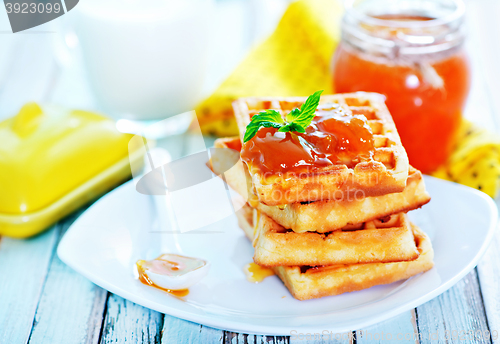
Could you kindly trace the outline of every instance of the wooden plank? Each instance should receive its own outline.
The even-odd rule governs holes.
[[[105,290],[95,286],[95,295],[91,309],[90,315],[87,319],[87,328],[85,344],[95,344],[99,343],[102,329],[104,312],[106,308],[107,304],[107,300],[109,293]]]
[[[356,343],[360,344],[367,343],[373,344],[377,343],[396,342],[408,342],[415,343],[415,339],[418,335],[418,329],[416,323],[416,317],[415,310],[411,310],[388,320],[368,328],[356,331]]]
[[[333,333],[326,329],[320,333],[308,333],[304,332],[296,331],[291,332],[291,336],[286,338],[288,339],[290,344],[297,344],[301,343],[308,344],[344,344],[355,343],[355,332]]]
[[[53,254],[58,234],[57,225],[44,233],[28,240],[20,240],[3,237],[0,243],[0,285],[0,338],[2,343],[26,343],[29,337],[38,301],[46,278],[48,266]]]
[[[224,335],[223,342],[225,344],[286,344],[290,343],[290,338],[286,336],[270,336],[256,335],[235,333],[235,332],[224,331]],[[302,341],[302,343],[306,344],[310,343]]]
[[[477,267],[481,290],[487,316],[488,325],[492,335],[493,343],[500,343],[499,333],[500,329],[500,295],[499,291],[500,283],[500,252],[498,249],[500,246],[500,233],[498,229],[492,243],[485,255]]]
[[[191,322],[180,319],[169,315],[165,315],[162,332],[161,344],[191,343],[218,344],[222,342],[224,336],[223,331],[215,329]]]
[[[95,285],[85,278],[73,271],[56,257],[50,267],[48,279],[35,316],[34,324],[29,343],[42,343],[46,342],[55,343],[97,343],[99,338],[107,296],[107,292]]]
[[[104,322],[102,332],[101,343],[159,343],[161,339],[161,329],[163,325],[163,315],[157,312],[143,307],[122,298],[112,293],[108,299],[106,316]]]
[[[94,343],[98,342],[107,296],[107,292],[97,286],[65,265],[55,254],[50,265],[47,277],[36,313],[33,327],[29,343],[42,343],[46,342],[57,343]],[[62,221],[58,227],[59,240],[69,227],[84,210],[80,210]]]
[[[420,333],[420,343],[437,343],[460,342],[490,343],[489,332],[482,298],[476,271],[475,269],[448,291],[417,308],[417,323]]]
[[[500,280],[500,252],[498,249],[500,246],[500,225],[496,231],[492,242],[481,261],[479,263],[477,267],[478,274],[481,291],[486,311],[489,328],[492,333],[492,340],[495,344],[500,343],[499,333],[500,331],[500,296],[499,292]],[[500,209],[500,195],[496,200],[496,204]]]

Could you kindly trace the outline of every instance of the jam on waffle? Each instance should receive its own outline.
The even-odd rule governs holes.
[[[385,105],[383,95],[359,92],[358,93],[330,95],[322,96],[314,120],[304,133],[289,132],[285,133],[278,132],[276,128],[261,128],[255,136],[243,145],[241,155],[250,173],[254,190],[260,202],[269,205],[281,205],[291,203],[335,199],[344,194],[360,192],[365,196],[374,196],[403,191],[406,185],[409,167],[408,158],[403,147],[391,116]],[[273,109],[285,115],[305,102],[306,98],[244,98],[236,100],[233,105],[240,132],[241,142],[252,116],[267,109]]]

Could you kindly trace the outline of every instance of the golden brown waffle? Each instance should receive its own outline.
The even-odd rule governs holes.
[[[225,138],[216,140],[214,146],[218,148],[231,148],[218,150],[212,156],[212,168],[215,173],[223,175],[227,184],[247,200],[252,206],[270,217],[283,227],[292,229],[294,232],[301,233],[308,231],[323,233],[339,229],[347,225],[361,223],[401,212],[405,212],[419,208],[430,201],[430,195],[426,192],[422,175],[419,171],[410,166],[409,175],[406,187],[403,192],[359,199],[354,197],[352,199],[320,201],[308,203],[294,203],[283,206],[268,206],[259,202],[257,198],[252,194],[251,180],[246,166],[239,158],[238,152],[241,148],[241,144],[238,138]]]
[[[433,258],[434,254],[430,240],[427,235],[416,226],[412,224],[412,231],[419,254],[418,258],[412,261],[389,263],[373,263],[346,265],[345,264],[318,267],[304,266],[274,267],[273,270],[284,283],[294,297],[299,300],[304,300],[340,294],[369,288],[376,285],[388,284],[405,279],[433,268]],[[238,222],[249,239],[253,240],[252,210],[249,206],[237,212]]]
[[[384,102],[384,96],[374,93],[357,92],[357,93],[330,95],[322,96],[318,108],[327,108],[339,103],[348,114],[360,114],[365,116],[374,136],[375,151],[372,160],[359,162],[352,169],[345,165],[335,165],[312,172],[302,173],[300,177],[292,174],[280,176],[276,175],[264,177],[258,166],[248,166],[255,192],[261,203],[268,205],[280,205],[301,202],[336,199],[349,193],[354,194],[359,191],[365,196],[377,196],[401,191],[405,188],[408,175],[409,164],[406,152],[402,145],[393,120]],[[232,103],[242,142],[244,134],[252,116],[266,109],[275,109],[284,115],[305,102],[306,97],[293,97],[289,98],[241,98]]]
[[[264,214],[254,209],[254,234],[253,245],[255,249],[254,256],[254,262],[259,265],[268,267],[306,265],[314,266],[321,265],[368,263],[379,262],[393,262],[415,260],[418,256],[418,251],[416,247],[409,221],[405,212],[361,224],[348,226],[343,229],[328,233],[318,233],[314,232],[296,233],[281,226]]]

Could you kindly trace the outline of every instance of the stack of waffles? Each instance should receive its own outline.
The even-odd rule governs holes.
[[[391,116],[380,94],[360,93],[321,96],[315,118],[332,116],[336,121],[362,120],[373,144],[371,153],[358,156],[356,152],[340,152],[337,159],[346,162],[302,168],[300,174],[282,169],[278,172],[269,170],[271,158],[280,167],[289,161],[287,154],[295,154],[293,150],[280,150],[280,145],[273,145],[273,151],[261,149],[267,134],[285,140],[289,137],[271,130],[262,134],[242,145],[245,130],[254,114],[270,109],[278,110],[284,118],[288,112],[304,103],[306,98],[246,98],[235,101],[233,105],[241,137],[217,139],[214,147],[222,149],[212,156],[211,169],[225,179],[226,183],[246,200],[245,205],[237,213],[239,224],[254,246],[254,262],[263,267],[272,268],[295,298],[304,300],[359,290],[404,279],[428,270],[433,266],[433,251],[430,240],[425,233],[409,221],[407,212],[420,207],[430,201],[421,173],[410,165]],[[295,142],[313,150],[319,143],[304,136]],[[341,126],[337,139],[341,140],[346,128]],[[350,131],[346,137],[352,141],[356,131]],[[314,124],[308,130],[321,130],[319,125]],[[322,138],[321,133],[311,133]],[[262,139],[258,144],[252,140]]]

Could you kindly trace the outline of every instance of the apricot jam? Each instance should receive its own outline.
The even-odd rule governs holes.
[[[163,288],[153,283],[144,272],[144,270],[140,269],[138,269],[139,275],[139,281],[144,284],[158,289],[177,297],[183,297],[188,295],[190,290],[186,289],[174,290]]]
[[[188,295],[189,291],[187,288],[196,283],[205,276],[208,268],[207,262],[201,259],[169,253],[165,253],[154,259],[148,260],[137,260],[136,265],[139,276],[139,281],[146,285],[162,290],[174,296],[181,297]]]
[[[373,156],[374,150],[373,134],[365,116],[358,114],[354,115],[342,108],[337,104],[326,104],[319,107],[313,120],[304,133],[291,132],[281,133],[275,128],[261,128],[255,136],[243,145],[241,152],[241,158],[249,167],[253,171],[258,170],[260,174],[282,175],[288,173],[314,172],[333,165],[344,164],[351,167],[362,161],[369,160]]]
[[[358,10],[352,6],[347,12],[343,25],[343,40],[335,53],[333,69],[335,91],[339,93],[361,91],[382,93],[387,97],[386,101],[412,165],[426,173],[430,173],[445,162],[453,149],[463,110],[470,86],[469,64],[467,56],[463,48],[462,15],[458,7],[451,17],[435,18],[431,12],[425,15],[411,15],[411,9],[400,15],[365,15],[358,13],[357,20],[349,20],[349,12]],[[432,1],[429,8],[439,7],[440,0]],[[360,2],[374,4],[382,0],[365,0]],[[426,7],[420,3],[420,8]]]
[[[243,270],[248,281],[252,283],[260,283],[266,278],[270,276],[274,275],[274,273],[272,269],[260,266],[254,263],[248,263],[250,264],[246,264]]]

